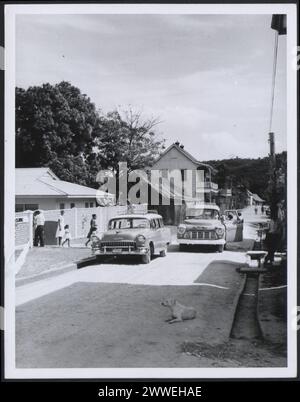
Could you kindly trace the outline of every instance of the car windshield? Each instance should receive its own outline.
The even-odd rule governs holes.
[[[148,220],[144,218],[118,218],[116,219],[112,219],[109,223],[109,230],[118,229],[125,229],[144,228],[149,228],[150,224]]]
[[[209,209],[203,208],[204,209],[194,208],[188,208],[186,212],[186,218],[191,219],[189,218],[206,219],[219,219],[219,213],[217,210],[213,209]]]

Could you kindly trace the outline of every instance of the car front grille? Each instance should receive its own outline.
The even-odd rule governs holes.
[[[136,245],[134,241],[101,241],[101,248],[110,248],[108,249],[115,248],[120,248],[124,249],[135,248]]]
[[[187,238],[191,239],[204,240],[214,240],[216,239],[216,235],[215,231],[190,231],[188,232],[187,233]]]

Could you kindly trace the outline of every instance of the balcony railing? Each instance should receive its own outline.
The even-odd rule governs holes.
[[[220,191],[220,195],[224,197],[228,197],[232,196],[232,190],[230,189],[221,189]]]
[[[204,189],[207,190],[212,190],[217,191],[218,189],[218,184],[213,182],[207,181],[209,182],[204,182]]]

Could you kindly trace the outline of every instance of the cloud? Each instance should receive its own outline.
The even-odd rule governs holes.
[[[267,134],[270,104],[271,77],[273,56],[274,32],[270,28],[270,15],[209,15],[23,15],[16,18],[16,75],[17,85],[24,87],[67,80],[87,94],[98,107],[106,111],[121,105],[125,106],[129,104],[144,110],[144,114],[158,116],[163,121],[159,128],[170,143],[179,139],[198,159],[219,158],[230,152],[227,143],[231,142],[232,154],[247,156],[262,156],[268,153]],[[280,36],[274,117],[274,130],[277,136],[277,149],[284,148],[286,143],[286,55],[285,38]]]

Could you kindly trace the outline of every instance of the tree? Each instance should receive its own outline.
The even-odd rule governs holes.
[[[105,115],[96,110],[95,106],[86,95],[82,94],[80,90],[66,81],[55,85],[45,84],[41,86],[30,87],[26,90],[16,87],[16,167],[49,167],[57,174],[60,179],[90,186],[97,187],[96,178],[99,169],[110,169],[117,173],[119,162],[127,162],[129,170],[143,168],[151,165],[158,156],[164,147],[164,140],[157,140],[154,129],[159,122],[157,118],[144,119],[141,112],[134,111],[131,107],[126,111],[120,112],[116,110]]]
[[[66,82],[62,82],[53,86],[49,84],[31,87],[26,90],[16,87],[16,167],[34,167],[49,166],[62,179],[84,184],[89,180],[89,170],[86,161],[87,157],[92,151],[95,132],[99,126],[99,116],[94,105],[87,96],[81,93],[79,89]]]
[[[141,111],[135,111],[130,107],[126,110],[121,111],[115,110],[106,115],[102,115],[100,121],[100,128],[95,137],[96,154],[100,158],[102,167],[118,173],[118,162],[127,162],[128,170],[142,169],[151,166],[158,157],[164,148],[165,139],[157,139],[154,129],[160,122],[157,118],[144,118]]]

